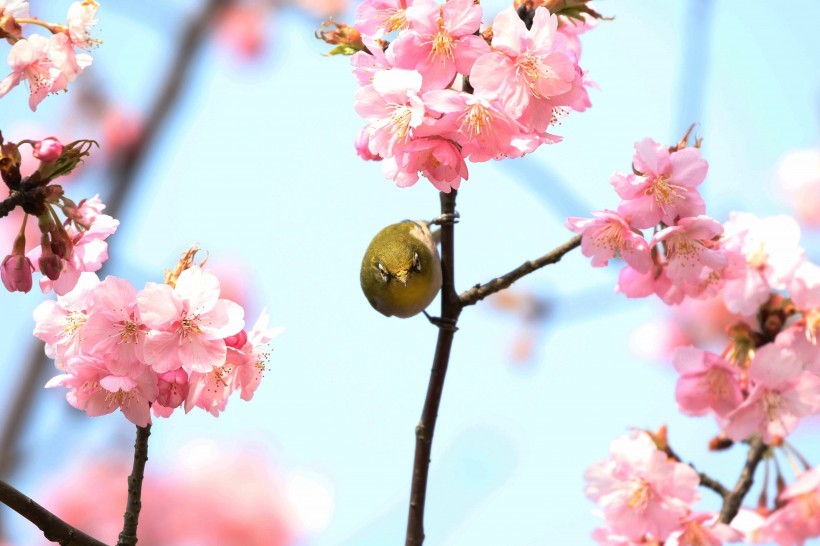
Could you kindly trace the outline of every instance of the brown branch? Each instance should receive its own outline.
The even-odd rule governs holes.
[[[521,278],[545,266],[556,263],[566,254],[580,245],[582,236],[578,235],[540,258],[526,262],[517,268],[502,276],[494,279],[482,285],[477,285],[461,294],[460,299],[462,307],[474,304],[495,293],[507,288]]]
[[[144,427],[137,426],[137,432],[134,449],[134,458],[132,472],[128,479],[128,494],[127,505],[124,517],[124,524],[116,546],[135,546],[137,542],[137,532],[139,516],[141,509],[141,496],[145,465],[148,458],[148,439],[150,435],[151,424]]]
[[[442,224],[441,233],[441,250],[442,266],[441,317],[432,321],[439,326],[439,331],[430,380],[420,422],[416,428],[416,442],[406,540],[406,546],[420,546],[424,540],[424,526],[423,521],[432,441],[452,344],[458,318],[462,310],[462,306],[454,285],[454,226],[451,222]],[[448,194],[440,194],[442,216],[455,214],[456,190]]]
[[[0,480],[0,501],[38,527],[43,533],[47,540],[58,543],[63,546],[106,546],[105,544],[73,527],[7,483]]]
[[[715,492],[725,500],[730,493],[730,492],[723,484],[704,473],[697,470],[694,464],[688,462],[684,462],[677,453],[673,450],[664,436],[663,438],[665,443],[661,449],[667,454],[667,456],[679,462],[690,466],[698,475],[700,479],[700,485],[709,489]],[[653,440],[657,441],[657,435],[651,433]]]
[[[757,467],[769,447],[757,436],[749,442],[750,447],[744,467],[734,488],[730,494],[725,497],[718,521],[722,523],[729,524],[737,514],[744,498],[753,484],[754,474]]]
[[[699,471],[690,463],[686,463],[696,471],[700,479],[700,485],[709,489],[715,492],[725,500],[730,495],[730,491],[723,484],[704,473]]]

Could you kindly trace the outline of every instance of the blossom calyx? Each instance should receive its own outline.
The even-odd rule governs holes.
[[[315,37],[331,45],[336,45],[326,56],[339,55],[345,55],[349,56],[361,51],[366,51],[367,49],[364,44],[360,33],[355,27],[329,20],[322,23],[320,30],[314,33]]]
[[[514,0],[514,7],[522,19],[530,27],[534,11],[539,7],[545,7],[550,13],[571,19],[575,19],[581,22],[585,22],[587,16],[596,19],[608,19],[594,9],[589,5],[592,0]]]
[[[22,37],[22,28],[13,15],[5,12],[4,8],[0,8],[0,39],[18,39]]]
[[[178,279],[182,272],[194,266],[194,258],[196,254],[200,249],[199,247],[194,245],[186,251],[172,270],[166,269],[164,276],[164,283],[174,288]],[[200,267],[204,265],[207,260],[207,258],[200,263]]]
[[[40,183],[44,185],[57,177],[66,175],[72,172],[82,161],[84,157],[90,155],[90,150],[92,145],[99,147],[97,141],[86,139],[82,139],[70,143],[63,146],[58,156],[53,160],[42,160],[37,171],[40,177]],[[47,158],[51,159],[54,154],[50,154]]]

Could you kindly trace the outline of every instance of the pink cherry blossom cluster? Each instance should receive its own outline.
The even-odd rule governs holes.
[[[593,267],[604,267],[612,257],[621,256],[628,264],[620,272],[618,290],[630,297],[644,297],[655,293],[669,304],[678,304],[686,297],[704,298],[714,294],[720,285],[721,275],[727,264],[727,256],[717,248],[716,238],[724,232],[721,224],[705,215],[705,204],[697,189],[706,176],[708,166],[697,146],[687,147],[687,136],[676,146],[668,148],[648,138],[636,142],[632,173],[615,172],[610,181],[622,200],[617,211],[606,210],[593,212],[594,219],[572,217],[567,220],[567,227],[582,235],[582,254],[592,258]],[[640,230],[654,228],[656,232],[648,242]]]
[[[244,331],[244,310],[237,303],[221,297],[219,281],[213,273],[189,264],[188,268],[170,277],[165,284],[149,283],[139,292],[126,280],[110,276],[101,282],[94,273],[83,273],[76,288],[56,300],[43,302],[34,311],[35,335],[46,343],[46,351],[62,374],[50,380],[46,387],[65,386],[68,390],[67,399],[70,404],[92,416],[104,415],[120,409],[129,421],[145,427],[151,420],[149,408],[155,416],[166,417],[183,404],[186,412],[197,406],[216,416],[225,409],[229,396],[238,390],[243,401],[251,399],[261,379],[267,357],[265,346],[279,331],[268,327],[268,317],[265,311],[250,331]]]
[[[358,9],[354,35],[360,35],[360,51],[351,56],[354,75],[361,86],[356,95],[355,110],[369,121],[356,140],[356,149],[363,159],[382,160],[383,174],[403,188],[415,184],[422,174],[440,191],[449,192],[469,177],[465,159],[477,162],[525,155],[542,145],[558,142],[561,138],[547,132],[550,126],[573,110],[581,111],[589,107],[584,70],[579,67],[580,47],[576,36],[592,26],[594,19],[561,17],[537,6],[528,25],[512,7],[496,15],[491,27],[481,31],[482,7],[472,0],[448,0],[441,5],[434,0],[364,0]],[[384,37],[396,35],[389,45]]]
[[[0,267],[0,277],[6,290],[28,292],[33,286],[34,262],[43,276],[38,283],[45,294],[52,290],[61,295],[68,293],[77,283],[81,273],[97,271],[108,258],[108,246],[106,239],[116,231],[120,222],[102,212],[105,206],[97,196],[83,200],[76,204],[64,195],[62,186],[52,183],[56,178],[70,173],[88,154],[93,141],[76,141],[64,146],[56,138],[48,138],[37,141],[4,142],[0,134],[0,174],[9,191],[9,197],[0,202],[0,218],[19,207],[24,211],[20,228],[12,247],[12,252],[4,258]],[[31,176],[23,177],[20,170],[21,160],[20,148],[23,143],[31,145],[34,158],[41,160],[38,168]],[[30,216],[36,218],[40,234],[40,244],[27,251],[26,226]],[[58,210],[66,217],[64,222],[59,221]]]
[[[695,506],[700,497],[696,490],[700,477],[691,466],[681,463],[657,443],[666,440],[642,431],[636,431],[630,436],[622,436],[612,441],[609,457],[590,466],[586,473],[586,495],[600,506],[605,525],[593,532],[592,536],[601,546],[719,546],[728,542],[761,543],[774,543],[780,546],[802,546],[808,539],[820,537],[820,468],[805,467],[788,487],[779,479],[777,500],[774,511],[761,504],[754,510],[742,508],[730,525],[719,523],[717,513],[696,511]]]
[[[66,24],[49,23],[30,17],[28,0],[0,0],[0,38],[4,38],[12,44],[7,60],[13,72],[0,82],[0,99],[25,79],[30,89],[29,107],[34,111],[46,95],[66,89],[68,84],[75,80],[93,61],[87,51],[100,42],[90,36],[89,32],[95,23],[98,4],[95,0],[85,0],[74,2],[69,7]],[[52,34],[48,38],[38,34],[23,37],[24,25],[36,25],[44,28]]]
[[[687,147],[686,138],[670,149],[648,139],[636,143],[632,174],[616,173],[610,180],[623,200],[616,211],[606,210],[593,213],[595,219],[569,218],[566,226],[582,235],[581,249],[594,266],[605,266],[612,257],[621,256],[627,263],[620,273],[618,290],[633,298],[657,294],[666,304],[677,305],[687,297],[712,303],[727,311],[729,343],[720,355],[692,346],[679,347],[671,356],[678,374],[676,401],[681,412],[694,416],[713,415],[721,432],[714,447],[757,438],[769,448],[769,460],[781,451],[787,459],[804,461],[793,484],[787,487],[779,465],[775,465],[778,500],[768,507],[765,487],[757,512],[763,514],[744,536],[746,541],[768,540],[789,546],[820,535],[820,511],[812,509],[820,502],[820,477],[786,440],[803,418],[820,413],[820,349],[817,342],[820,325],[820,266],[810,262],[800,244],[800,230],[794,219],[784,216],[760,218],[748,213],[733,213],[724,225],[704,215],[706,205],[697,190],[708,170],[697,146]],[[603,507],[607,527],[595,533],[600,544],[723,544],[726,529],[701,525],[713,516],[691,516],[689,506],[681,507],[680,501],[691,502],[690,496],[667,493],[671,487],[657,471],[676,464],[675,476],[694,475],[677,462],[666,460],[669,453],[639,436],[614,442],[610,459],[589,469],[587,494]],[[684,524],[690,527],[701,542],[676,537]],[[654,228],[654,236],[648,242],[641,230]]]
[[[586,495],[601,507],[605,526],[594,531],[593,538],[603,546],[661,545],[668,546],[719,545],[726,541],[733,542],[743,539],[743,533],[724,524],[716,522],[716,514],[692,511],[700,496],[697,489],[700,481],[698,473],[691,467],[672,458],[657,446],[655,439],[645,432],[636,431],[630,436],[617,437],[611,444],[609,457],[589,467],[586,473]]]

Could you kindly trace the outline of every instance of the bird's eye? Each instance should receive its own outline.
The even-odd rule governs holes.
[[[414,261],[413,266],[414,270],[420,272],[422,268],[420,258],[418,254],[419,253],[414,253]]]
[[[376,265],[382,278],[383,282],[388,282],[390,275],[387,270],[386,270],[382,264],[377,262]]]

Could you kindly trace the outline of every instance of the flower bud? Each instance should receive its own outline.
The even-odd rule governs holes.
[[[364,160],[381,161],[382,157],[376,154],[371,153],[369,149],[369,139],[367,127],[363,127],[357,136],[354,145],[358,156]]]
[[[23,255],[7,255],[0,267],[0,276],[6,289],[11,292],[18,291],[27,293],[31,290],[33,282],[32,275],[34,268],[29,258]]]
[[[363,43],[361,35],[357,29],[348,25],[331,21],[323,22],[320,30],[315,33],[315,37],[329,44],[338,46],[330,51],[327,55],[352,55],[360,51],[365,51],[366,47]],[[327,30],[332,27],[336,27],[331,30]]]
[[[33,153],[34,157],[42,161],[49,162],[54,162],[59,158],[63,151],[63,146],[56,137],[49,137],[34,143],[33,148]]]
[[[159,392],[157,398],[157,402],[161,405],[167,408],[175,408],[180,406],[187,397],[189,388],[188,377],[183,368],[177,369],[159,374],[157,383]]]
[[[53,253],[50,245],[42,245],[42,253],[38,261],[39,270],[44,275],[53,281],[58,279],[63,269],[63,263],[61,258]]]
[[[227,347],[231,347],[237,349],[241,349],[246,344],[247,340],[247,334],[244,330],[240,330],[237,334],[224,338]]]

